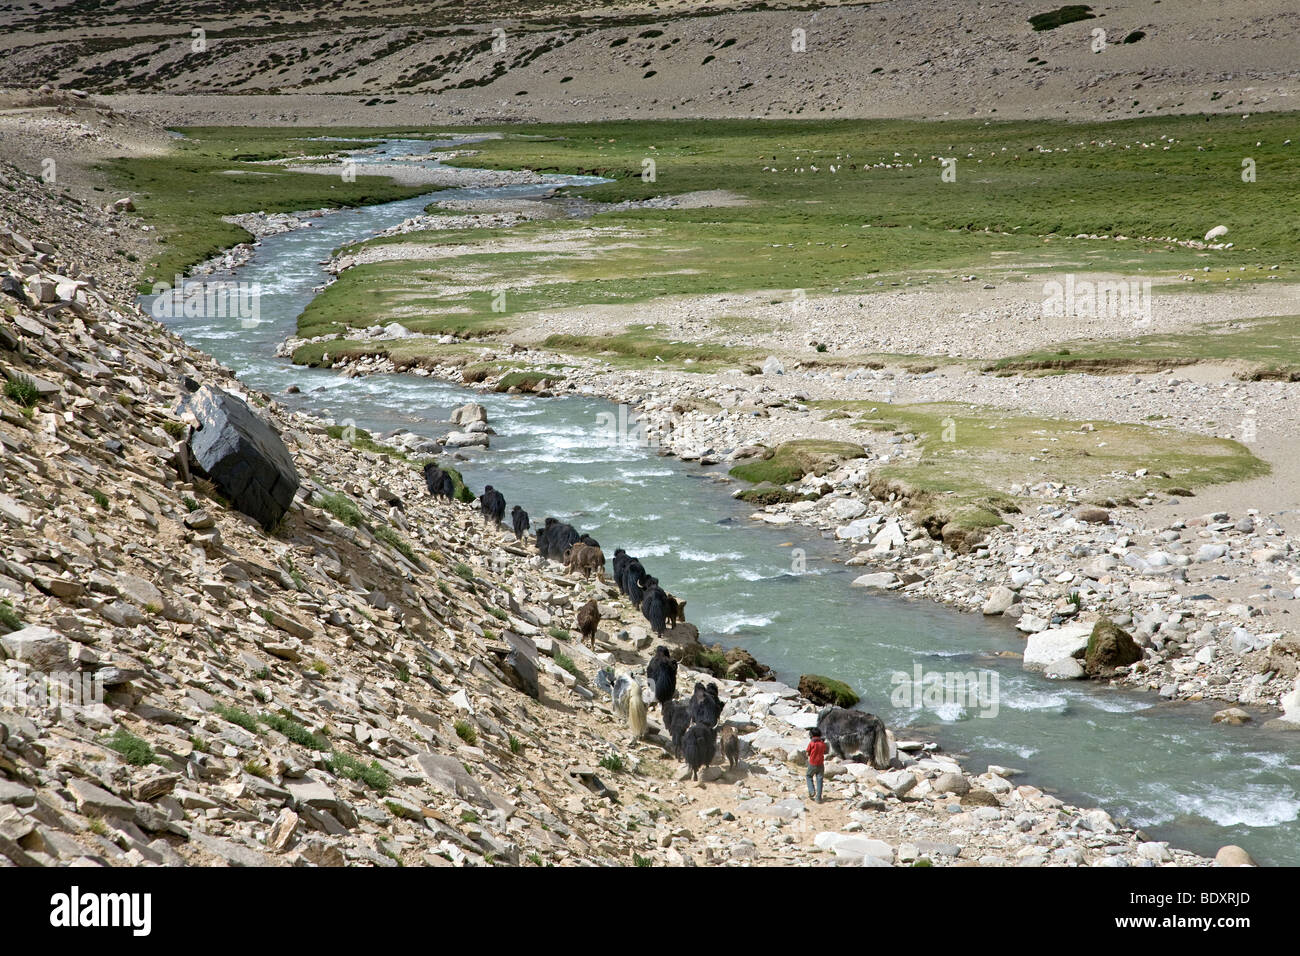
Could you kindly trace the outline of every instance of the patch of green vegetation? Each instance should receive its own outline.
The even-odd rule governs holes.
[[[547,629],[547,633],[552,639],[562,641],[569,641],[571,638],[571,632],[557,626],[552,626]]]
[[[801,693],[820,703],[830,703],[843,708],[851,708],[859,702],[860,698],[848,685],[841,681],[820,675],[804,675],[800,677]],[[806,685],[808,692],[802,690]]]
[[[1159,371],[1199,362],[1236,361],[1245,364],[1239,376],[1250,379],[1300,380],[1300,314],[1209,323],[1182,332],[1154,333],[1104,340],[1077,340],[1005,358],[987,366],[986,371],[1019,371],[1042,370],[1085,371],[1090,373]]]
[[[786,490],[779,486],[764,485],[754,488],[746,489],[736,496],[740,500],[760,507],[775,504],[788,503],[807,500],[816,500],[820,497],[814,493],[804,494]]]
[[[132,734],[124,728],[118,728],[110,739],[105,740],[105,746],[118,753],[130,764],[137,766],[144,766],[157,762],[158,758],[150,744],[146,741]]]
[[[326,427],[327,434],[333,439],[348,441],[355,449],[405,460],[409,460],[408,454],[392,446],[376,441],[369,431],[351,426],[331,425]]]
[[[633,862],[636,867],[653,867],[653,859],[649,857],[643,857],[633,852]]]
[[[172,437],[178,439],[183,438],[186,432],[186,426],[181,422],[169,419],[162,422],[161,426],[166,433]]]
[[[613,773],[621,773],[627,768],[620,754],[614,753],[610,753],[602,757],[598,762],[599,766]]]
[[[508,744],[510,752],[514,755],[518,756],[523,752],[524,748],[523,742],[513,734],[508,734]]]
[[[787,442],[777,447],[770,457],[763,460],[746,462],[732,468],[729,474],[739,479],[756,483],[764,482],[776,485],[783,485],[798,481],[808,474],[824,474],[846,460],[865,456],[866,452],[860,445],[844,442],[807,439]]]
[[[270,780],[272,775],[270,769],[266,764],[252,760],[248,760],[243,764],[243,768],[247,773],[265,780]]]
[[[389,545],[399,552],[409,561],[418,566],[423,566],[410,544],[388,525],[381,525],[376,528],[374,534],[377,539]]]
[[[652,326],[632,325],[623,333],[604,336],[569,334],[553,334],[544,339],[543,346],[559,352],[594,355],[618,364],[633,367],[643,367],[665,363],[691,371],[706,372],[727,368],[743,367],[762,360],[763,354],[755,350],[712,343],[671,341],[655,334]]]
[[[495,392],[505,392],[513,388],[523,392],[531,392],[543,390],[548,384],[564,380],[564,375],[551,372],[525,371],[516,371],[503,376],[495,385]]]
[[[477,731],[470,723],[462,719],[458,720],[454,723],[454,729],[457,735],[462,741],[471,746],[477,745],[478,738]]]
[[[339,175],[291,171],[283,166],[255,165],[260,161],[303,155],[314,156],[367,145],[364,141],[340,142],[310,139],[319,136],[371,136],[374,131],[296,128],[292,129],[262,129],[247,127],[186,129],[187,139],[177,141],[167,154],[115,159],[101,166],[118,190],[132,194],[139,215],[158,230],[164,241],[145,265],[146,279],[139,288],[143,293],[154,279],[171,283],[175,275],[233,245],[254,239],[244,228],[224,222],[221,217],[257,210],[282,213],[321,207],[345,208],[406,198],[430,191],[430,186],[401,186],[382,176],[358,175],[349,184]]]
[[[457,562],[453,568],[453,572],[465,580],[472,583],[476,578],[473,568],[463,562]]]
[[[1160,491],[1242,480],[1268,473],[1268,465],[1235,441],[1140,425],[1099,421],[1085,422],[1027,416],[992,408],[951,403],[896,405],[872,401],[819,401],[812,405],[857,413],[856,427],[917,436],[921,457],[890,462],[872,472],[871,491],[879,498],[894,494],[922,511],[921,521],[934,536],[950,521],[958,528],[976,530],[1002,523],[1001,514],[1019,508],[1012,484],[1024,488],[1046,480],[1082,485],[1096,495],[1122,497],[1150,489]],[[1144,467],[1150,472],[1144,479],[1124,478]]]
[[[217,705],[213,710],[222,718],[254,734],[260,733],[258,721],[252,714],[240,709],[224,705]]]
[[[576,678],[581,678],[581,673],[574,661],[560,650],[556,649],[553,658],[556,665],[573,675]]]
[[[182,501],[183,505],[190,514],[200,509],[199,503],[193,498],[189,496],[183,496]]]
[[[313,733],[303,724],[289,715],[285,714],[268,713],[260,714],[260,722],[282,734],[293,742],[314,751],[327,751],[331,749],[328,739],[322,734]]]
[[[16,375],[5,382],[4,395],[26,409],[33,409],[37,405],[40,395],[39,390],[35,383],[30,377],[23,375]]]
[[[686,645],[680,661],[682,665],[708,671],[712,676],[723,678],[727,676],[728,663],[724,652],[716,647],[712,647],[697,643]]]
[[[19,630],[25,626],[22,618],[15,609],[11,601],[7,599],[0,599],[0,625],[6,633]]]
[[[460,819],[462,823],[471,824],[476,824],[480,821],[480,817],[476,812],[467,810],[461,812]]]
[[[347,495],[337,492],[319,496],[319,506],[342,523],[355,528],[365,525],[364,517],[358,506]]]
[[[506,620],[510,617],[504,610],[494,607],[488,607],[487,609],[488,613],[499,620]]]
[[[98,507],[105,511],[110,510],[110,502],[106,494],[98,489],[91,489],[89,493],[96,503]]]
[[[391,786],[391,779],[376,760],[367,765],[345,753],[334,752],[326,762],[327,769],[334,775],[361,782],[382,796],[386,794]]]

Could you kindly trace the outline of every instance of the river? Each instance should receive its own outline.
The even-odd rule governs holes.
[[[844,547],[805,528],[776,529],[750,520],[751,508],[730,498],[731,486],[710,480],[710,471],[612,438],[601,416],[615,407],[595,397],[542,398],[487,394],[413,375],[380,375],[350,379],[330,370],[296,367],[272,354],[326,277],[320,263],[335,248],[416,216],[432,198],[542,197],[558,184],[589,182],[588,178],[551,176],[547,185],[459,189],[324,216],[305,229],[266,238],[232,278],[260,284],[260,325],[242,329],[236,321],[178,317],[167,322],[188,341],[233,369],[248,386],[277,396],[281,403],[379,432],[402,428],[432,437],[444,433],[451,408],[472,399],[485,405],[496,433],[490,450],[469,449],[459,467],[475,490],[490,482],[530,512],[536,525],[546,514],[561,517],[598,538],[609,555],[618,546],[639,557],[672,593],[688,601],[687,618],[699,627],[701,640],[745,647],[792,685],[805,672],[846,680],[899,735],[932,737],[976,771],[991,763],[1025,771],[1014,782],[1035,784],[1071,803],[1100,806],[1150,835],[1210,855],[1227,842],[1242,845],[1261,864],[1300,865],[1300,801],[1295,737],[1251,727],[1211,725],[1210,716],[1224,704],[1163,702],[1155,696],[1084,682],[1057,683],[1022,670],[1017,658],[998,655],[1021,650],[1024,639],[1004,622],[849,587],[858,570],[843,566]],[[452,142],[391,141],[358,157],[359,164],[451,146]],[[915,680],[933,681],[944,676],[953,692],[923,695]],[[283,394],[294,383],[302,394]]]

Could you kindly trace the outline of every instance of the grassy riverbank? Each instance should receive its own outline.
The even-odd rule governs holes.
[[[244,228],[223,221],[221,217],[259,211],[285,213],[321,207],[354,207],[406,198],[430,191],[428,187],[400,186],[381,176],[357,175],[352,183],[341,177],[291,171],[265,162],[296,156],[319,158],[344,149],[364,148],[375,131],[356,129],[270,129],[226,128],[187,128],[168,154],[114,159],[103,167],[116,186],[133,197],[139,214],[163,239],[155,257],[144,263],[142,291],[155,279],[170,282],[174,276],[234,245],[253,240]],[[409,131],[388,135],[410,135]]]

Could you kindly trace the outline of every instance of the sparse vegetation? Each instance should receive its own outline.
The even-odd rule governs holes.
[[[34,409],[39,400],[39,390],[35,383],[30,377],[23,375],[17,375],[5,381],[4,395],[26,409]]]
[[[345,753],[335,752],[326,762],[327,769],[335,775],[361,782],[382,796],[386,794],[391,785],[391,779],[376,760],[367,765]]]
[[[24,627],[23,619],[15,609],[11,601],[7,599],[0,599],[0,627],[5,633],[19,630]]]
[[[462,719],[454,722],[454,729],[456,734],[462,741],[471,746],[476,746],[478,739],[477,731],[471,724]]]
[[[124,728],[119,727],[111,737],[105,741],[105,746],[118,753],[130,764],[137,766],[144,766],[154,763],[158,759],[151,745],[146,741],[132,734]]]

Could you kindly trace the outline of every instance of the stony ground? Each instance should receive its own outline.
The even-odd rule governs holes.
[[[651,641],[642,624],[608,586],[567,576],[498,532],[486,532],[472,506],[430,500],[418,472],[401,460],[331,439],[322,423],[246,392],[230,374],[134,309],[115,270],[117,239],[131,228],[129,214],[78,204],[8,166],[0,171],[7,198],[0,237],[0,373],[20,384],[0,400],[0,437],[7,465],[0,475],[0,648],[0,863],[18,865],[607,865],[700,863],[1142,865],[1206,863],[1118,826],[1101,811],[1076,809],[990,770],[961,769],[920,741],[897,741],[892,770],[832,763],[826,804],[805,801],[799,756],[814,707],[780,684],[719,680],[729,721],[747,741],[741,767],[692,784],[654,736],[635,743],[594,687],[597,667],[639,668]],[[185,377],[241,394],[280,432],[303,481],[285,520],[270,534],[229,508],[212,486],[187,476],[177,452],[188,424],[177,408]],[[568,636],[573,607],[596,596],[607,618],[593,652]],[[503,655],[522,647],[535,657],[540,676],[536,697],[522,692]],[[682,667],[680,692],[704,676]],[[682,625],[669,635],[688,646],[693,629]]]
[[[506,6],[402,0],[366,4],[364,13],[319,0],[268,13],[238,4],[141,2],[98,5],[89,22],[78,4],[52,3],[12,14],[12,27],[0,41],[0,84],[51,82],[114,95],[116,105],[187,125],[402,125],[431,123],[756,116],[849,117],[1032,117],[1080,119],[1207,111],[1255,112],[1290,107],[1299,91],[1294,59],[1298,14],[1288,0],[1241,0],[1228,15],[1212,5],[1136,0],[1111,9],[1093,5],[1094,18],[1035,32],[1029,18],[1062,5],[1029,0],[980,5],[935,4],[926,0],[877,0],[869,3],[775,4],[746,1],[603,4],[557,2]],[[204,25],[207,43],[196,50],[192,28]]]

